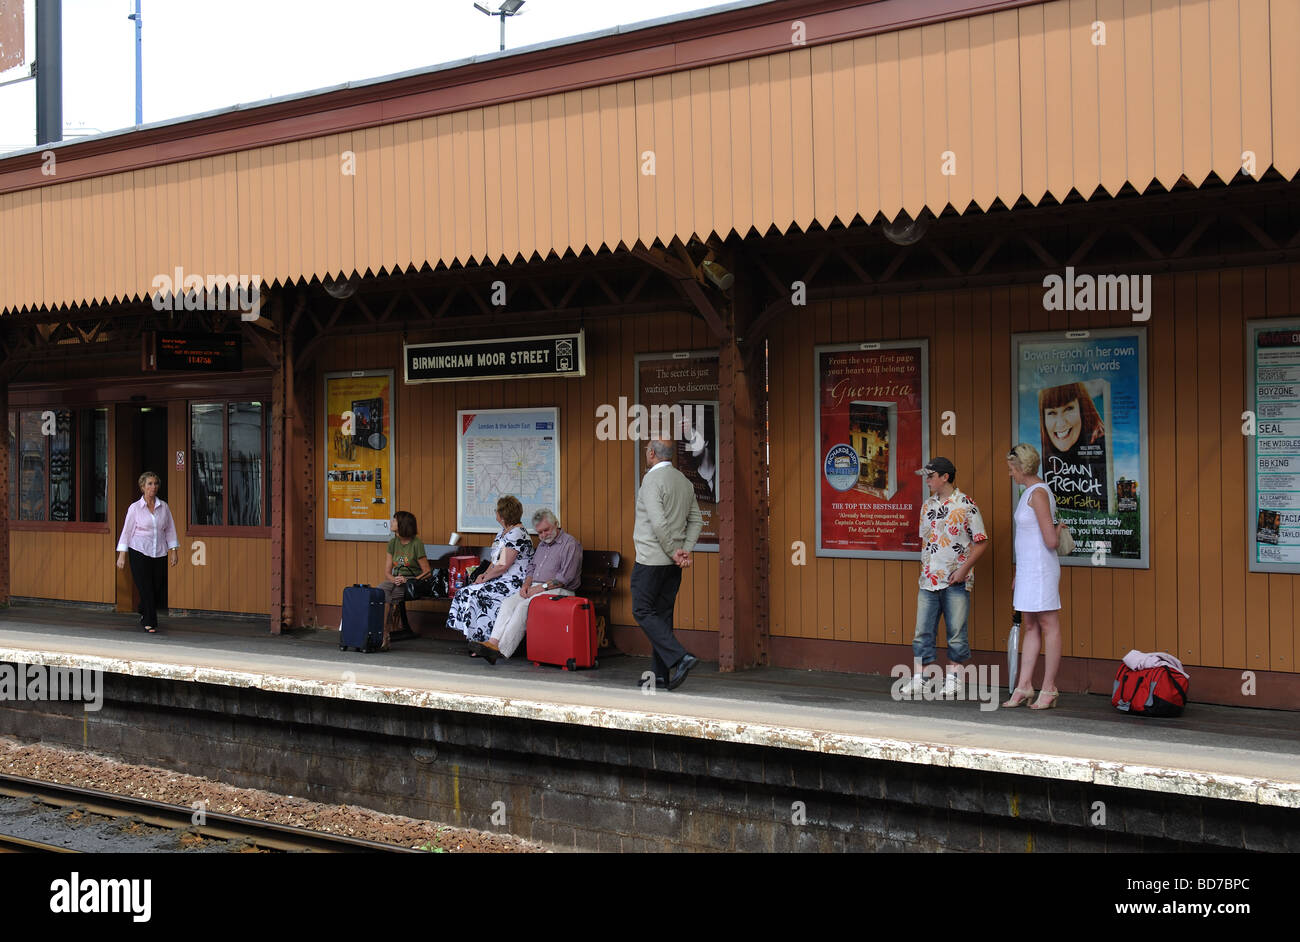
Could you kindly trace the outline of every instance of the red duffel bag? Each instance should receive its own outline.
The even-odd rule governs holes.
[[[1172,717],[1181,715],[1187,702],[1189,678],[1163,665],[1135,671],[1122,662],[1113,681],[1112,704],[1119,711],[1143,716],[1162,717]]]

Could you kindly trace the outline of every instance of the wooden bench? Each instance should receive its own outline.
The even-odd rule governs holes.
[[[617,578],[617,571],[621,564],[621,553],[614,551],[584,550],[580,585],[577,595],[591,600],[596,615],[605,619],[606,627],[610,622],[610,605]],[[465,555],[477,555],[482,562],[491,558],[491,547],[457,546],[446,544],[426,544],[426,554],[433,569],[448,570],[452,556]],[[450,607],[450,598],[431,598],[405,602],[399,609],[404,627],[410,627],[407,618],[407,606],[413,611],[440,613],[445,617]]]
[[[448,544],[425,544],[426,554],[432,569],[447,571],[453,556],[473,555],[484,561],[491,557],[491,546],[484,547],[472,546],[455,546]],[[403,626],[410,628],[406,610],[439,613],[445,617],[450,607],[450,597],[437,597],[404,602],[399,608]]]

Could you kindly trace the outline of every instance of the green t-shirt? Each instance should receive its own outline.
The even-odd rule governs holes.
[[[418,536],[413,538],[409,543],[403,544],[398,536],[393,536],[387,546],[388,553],[393,559],[392,571],[393,575],[412,576],[417,575],[422,571],[418,561],[426,556],[425,546]]]

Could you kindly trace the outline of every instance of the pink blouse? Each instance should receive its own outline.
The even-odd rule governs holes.
[[[165,502],[160,499],[155,499],[155,509],[151,514],[143,496],[128,508],[117,547],[118,552],[134,549],[144,555],[155,558],[165,556],[168,550],[179,547],[178,540],[173,518]]]

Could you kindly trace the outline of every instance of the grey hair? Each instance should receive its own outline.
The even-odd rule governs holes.
[[[531,521],[534,530],[541,521],[546,520],[558,528],[560,524],[554,512],[547,508],[538,509],[532,516]]]
[[[649,443],[649,447],[655,457],[661,460],[668,459],[672,456],[674,446],[668,442],[658,440],[654,440]]]

